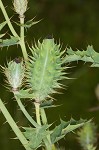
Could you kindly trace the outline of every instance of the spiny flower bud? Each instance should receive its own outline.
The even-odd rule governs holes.
[[[34,96],[35,94],[35,101],[39,102],[45,100],[45,99],[50,98],[50,94],[55,93],[57,88],[61,88],[61,83],[60,85],[59,80],[61,80],[65,78],[64,75],[65,74],[64,70],[66,67],[63,68],[62,66],[64,57],[64,52],[65,51],[61,52],[61,47],[55,43],[53,38],[47,38],[46,40],[45,38],[41,44],[38,40],[38,44],[34,46],[31,48],[30,49],[32,53],[32,55],[28,64],[27,73],[27,78],[28,84],[31,90],[33,90]]]
[[[13,4],[14,6],[14,10],[15,8],[16,13],[18,13],[20,17],[23,17],[25,12],[26,12],[27,8],[27,5],[28,1],[26,0],[14,0]]]
[[[79,130],[81,131],[78,131],[77,135],[78,133],[78,140],[80,144],[84,150],[96,150],[97,135],[96,132],[97,128],[95,124],[92,122],[88,122],[82,127],[83,128]]]
[[[11,88],[12,86],[12,91],[14,92],[18,90],[18,88],[22,85],[22,81],[24,77],[25,69],[25,67],[23,63],[23,60],[19,58],[15,58],[15,59],[11,61],[8,63],[8,67],[5,68],[5,71],[4,71],[9,83],[10,83]]]

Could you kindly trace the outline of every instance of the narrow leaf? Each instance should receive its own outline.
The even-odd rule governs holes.
[[[50,101],[45,101],[41,103],[40,107],[44,109],[46,108],[57,107],[57,105],[53,105],[53,100],[48,100]]]
[[[2,47],[14,45],[18,44],[19,41],[17,37],[10,36],[12,37],[9,39],[7,39],[0,41],[0,47]]]
[[[1,38],[6,34],[0,34],[0,38]]]
[[[5,21],[1,23],[0,26],[0,32],[5,25],[6,25],[6,21]]]
[[[40,22],[42,20],[36,21],[34,21],[34,18],[28,21],[24,24],[22,26],[26,27],[24,28],[29,28],[34,25]]]
[[[36,21],[34,21],[34,18],[28,21],[24,24],[22,24],[15,22],[15,24],[19,25],[17,26],[22,26],[26,28],[29,28],[36,24],[40,22],[42,20]]]

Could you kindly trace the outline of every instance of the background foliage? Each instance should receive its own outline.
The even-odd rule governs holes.
[[[53,35],[55,39],[63,44],[63,49],[70,45],[74,49],[78,48],[79,49],[85,49],[88,44],[92,44],[97,52],[99,52],[99,16],[99,1],[97,0],[67,0],[29,0],[29,8],[26,14],[26,19],[30,19],[36,16],[35,20],[43,19],[42,21],[28,30],[26,37],[27,41],[30,44],[39,39],[43,39],[49,34]],[[99,116],[98,118],[99,111],[89,112],[88,110],[93,107],[98,105],[99,103],[95,95],[95,89],[99,81],[99,68],[89,68],[90,64],[85,64],[81,62],[79,64],[75,63],[70,64],[73,66],[78,66],[67,70],[69,74],[68,76],[78,78],[75,79],[64,81],[67,86],[66,90],[62,90],[63,94],[54,97],[58,100],[54,102],[57,104],[63,104],[59,107],[47,110],[48,117],[50,122],[58,121],[59,117],[63,118],[65,117],[67,121],[72,115],[74,119],[85,118],[94,118],[95,123],[99,124]],[[5,150],[9,150],[16,149],[15,146],[16,144],[18,149],[24,149],[20,145],[19,141],[14,140],[15,135],[11,130],[8,124],[3,125],[2,122],[6,122],[2,114],[0,114],[0,145],[1,149]],[[13,101],[13,95],[10,94],[10,92],[6,91],[4,87],[4,77],[0,73],[0,97],[8,104],[8,108],[11,114],[15,120],[20,122],[19,126],[24,124],[28,124],[24,118],[20,111],[17,110],[17,106],[15,101]],[[0,52],[0,64],[6,64],[7,60],[11,58],[15,58],[17,55],[21,55],[19,47],[14,46],[14,47],[9,47],[7,51],[4,47]],[[75,144],[77,140],[75,139],[75,135],[71,134],[66,137],[66,140],[60,142],[61,145],[65,147],[65,149],[80,149],[78,144]],[[12,1],[3,0],[7,10],[9,12],[9,16],[12,17],[13,21],[17,21],[16,20],[18,16],[14,12],[14,17],[13,14],[12,5]],[[30,110],[31,104],[25,102],[28,111],[32,114]],[[4,20],[4,19],[0,10],[0,21]],[[3,29],[8,32],[8,28],[6,27]],[[17,27],[15,23],[15,25],[18,33],[19,32]],[[11,137],[11,139],[8,138]]]

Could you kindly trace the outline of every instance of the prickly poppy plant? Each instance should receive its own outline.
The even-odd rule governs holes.
[[[0,109],[7,121],[18,138],[26,150],[35,150],[42,147],[42,150],[56,150],[61,149],[58,144],[59,140],[63,139],[68,133],[73,131],[78,128],[83,127],[83,129],[78,133],[79,137],[79,141],[84,149],[89,150],[95,150],[96,146],[94,146],[94,142],[90,141],[88,146],[85,146],[87,139],[85,134],[84,136],[84,131],[91,133],[94,133],[94,124],[87,124],[92,121],[81,120],[77,121],[72,118],[68,121],[64,121],[60,118],[60,124],[54,128],[50,130],[51,124],[48,124],[45,109],[53,107],[52,101],[53,99],[53,94],[59,94],[59,90],[65,86],[61,84],[61,80],[66,80],[68,79],[67,75],[68,63],[75,61],[81,60],[85,62],[91,62],[93,67],[99,67],[99,60],[98,53],[94,51],[93,46],[88,46],[86,51],[74,51],[70,48],[63,50],[61,44],[56,42],[53,37],[47,37],[44,39],[37,42],[33,45],[28,46],[29,54],[27,54],[27,50],[25,40],[25,36],[24,31],[29,28],[35,24],[39,22],[32,19],[26,22],[24,21],[25,15],[24,13],[26,12],[28,3],[27,0],[14,0],[13,3],[14,10],[19,16],[20,22],[17,23],[20,31],[20,35],[18,35],[11,22],[9,18],[3,3],[2,4],[2,0],[0,0],[0,7],[5,19],[5,21],[0,24],[0,32],[6,24],[8,26],[11,33],[8,39],[4,38],[6,33],[0,35],[0,47],[6,47],[16,45],[20,45],[20,50],[22,50],[23,56],[16,56],[15,60],[8,61],[6,66],[1,66],[4,74],[5,74],[7,83],[10,88],[8,90],[12,92],[17,103],[24,115],[26,117],[30,124],[26,127],[19,128],[15,121],[13,119],[6,107],[0,98]],[[36,120],[34,119],[35,117],[30,116],[22,102],[22,99],[25,99],[33,101],[35,109]],[[93,134],[91,134],[93,141],[96,141]]]

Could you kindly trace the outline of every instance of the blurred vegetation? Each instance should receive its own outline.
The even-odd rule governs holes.
[[[26,39],[29,44],[31,44],[40,39],[42,40],[44,38],[49,34],[53,35],[54,38],[62,43],[64,49],[65,47],[70,45],[74,49],[85,49],[88,44],[92,44],[97,52],[99,52],[99,1],[97,0],[55,0],[29,0],[29,8],[26,14],[26,21],[34,17],[36,21],[42,19],[42,21],[28,30],[26,34]],[[98,101],[95,94],[95,88],[99,81],[99,68],[89,68],[89,64],[85,64],[80,61],[78,65],[76,62],[71,64],[72,68],[66,71],[70,74],[67,76],[76,78],[62,82],[67,85],[66,90],[61,91],[65,94],[58,95],[54,95],[57,101],[54,102],[57,104],[63,104],[59,107],[47,110],[47,112],[49,123],[56,121],[60,118],[70,119],[73,115],[73,118],[78,119],[81,117],[89,119],[93,118],[98,127],[99,123],[99,116],[98,118],[99,111],[92,111],[94,112],[87,111],[91,108],[99,105]],[[6,105],[14,119],[18,122],[19,126],[28,125],[28,123],[23,115],[17,108],[17,105],[13,98],[13,95],[8,91],[7,91],[3,85],[5,84],[3,75],[0,72],[0,97],[5,101]],[[15,135],[7,123],[3,123],[6,121],[1,113],[0,115],[0,146],[2,150],[24,149],[21,145],[18,140],[14,140]],[[13,46],[15,47],[9,47],[8,49],[4,48],[0,50],[0,64],[5,65],[8,59],[12,59],[19,55],[22,55],[20,51],[20,47]],[[69,134],[65,139],[65,140],[60,142],[61,145],[65,147],[66,150],[75,150],[80,148],[74,135]],[[17,21],[19,19],[15,12],[13,17],[12,1],[3,0],[5,6],[7,6],[6,9],[13,21]],[[32,110],[31,111],[32,105],[31,107],[32,102],[24,102],[29,112],[33,115]],[[0,10],[0,21],[4,20],[4,19]],[[15,23],[13,22],[16,28],[17,32],[19,32],[19,30]],[[8,26],[3,29],[8,32]],[[54,123],[57,124],[57,122]]]

